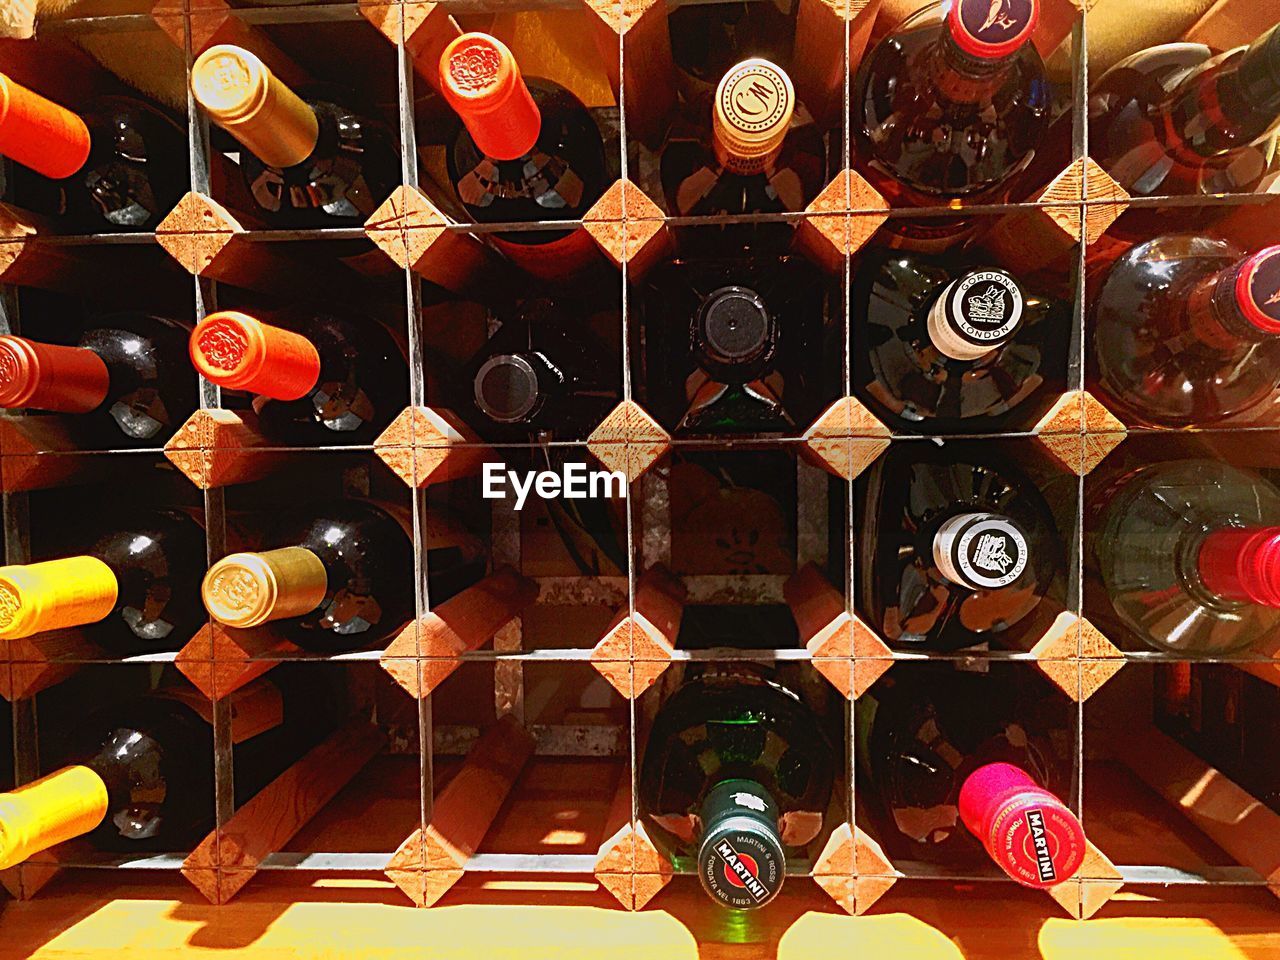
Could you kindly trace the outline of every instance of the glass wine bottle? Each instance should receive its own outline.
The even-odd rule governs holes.
[[[831,793],[837,758],[820,721],[802,699],[779,679],[749,665],[690,666],[684,684],[664,702],[654,722],[643,755],[639,782],[641,815],[679,860],[692,860],[705,891],[717,903],[737,910],[763,907],[778,895],[785,878],[787,856],[820,835]]]
[[[1023,885],[1043,888],[1068,880],[1080,869],[1085,851],[1085,838],[1078,819],[1058,797],[1069,790],[1070,763],[1064,761],[1072,741],[1066,718],[1053,715],[1051,695],[1025,688],[1004,672],[978,673],[961,671],[949,666],[911,664],[891,671],[855,702],[859,793],[867,798],[881,839],[891,859],[927,861],[958,871],[974,870],[993,860],[1010,877]]]
[[[482,33],[469,33],[455,39],[445,50],[440,60],[441,90],[464,124],[447,154],[448,173],[458,198],[471,218],[478,223],[550,223],[545,229],[502,231],[485,237],[522,268],[540,278],[561,279],[580,270],[594,253],[594,241],[576,225],[558,226],[553,222],[580,220],[606,189],[605,152],[601,133],[589,112],[571,92],[547,78],[524,78],[510,50],[497,39]]]
[[[263,544],[278,545],[264,551],[234,553],[214,563],[203,579],[202,596],[211,617],[228,626],[247,629],[271,622],[280,635],[304,649],[320,653],[344,652],[387,641],[414,616],[415,603],[413,550],[409,518],[388,507],[362,500],[344,500],[302,508],[280,517],[264,535]],[[432,602],[443,601],[484,574],[484,550],[471,536],[445,523],[429,526],[426,547]]]
[[[185,357],[188,328],[172,319],[136,312],[121,312],[86,321],[76,346],[51,345],[12,335],[0,336],[0,408],[23,408],[80,415],[75,418],[75,429],[86,445],[109,448],[124,447],[160,447],[197,407],[197,386]]]
[[[1089,614],[1118,639],[1129,634],[1159,651],[1209,656],[1245,649],[1274,635],[1280,624],[1280,492],[1262,477],[1221,462],[1197,459],[1153,464],[1119,476],[1092,495],[1086,522],[1086,548],[1105,596]]]
[[[1280,126],[1280,28],[1273,28],[1251,45],[1216,55],[1203,44],[1184,43],[1168,44],[1144,50],[1117,63],[1100,78],[1089,96],[1089,154],[1131,197],[1200,196],[1256,191],[1276,166],[1276,134]],[[1194,207],[1131,208],[1104,236],[1115,245],[1204,224],[1204,210]],[[1107,252],[1090,250],[1091,258]]]
[[[254,53],[234,45],[218,44],[200,53],[192,67],[191,88],[196,101],[214,122],[243,144],[239,162],[246,185],[264,219],[281,228],[317,228],[363,224],[402,181],[400,158],[392,132],[367,109],[356,106],[350,93],[323,85],[302,92],[302,96],[288,88]]]
[[[202,376],[222,387],[255,393],[253,405],[266,434],[290,445],[370,444],[408,404],[408,366],[403,352],[390,331],[372,318],[350,318],[328,313],[308,313],[294,330],[268,324],[240,311],[219,311],[202,320],[189,337],[190,358]]]
[[[992,204],[1022,198],[1021,178],[1044,141],[1050,115],[1050,93],[1041,59],[1030,39],[1039,17],[1039,0],[943,0],[915,12],[865,56],[853,82],[851,94],[851,132],[854,168],[894,207],[946,207],[958,202]],[[964,240],[973,233],[973,220],[951,216],[935,218],[895,218],[886,223],[891,245],[918,250],[940,250]]]
[[[1208,424],[1246,412],[1274,395],[1280,379],[1280,247],[1270,247],[1248,256],[1223,241],[1188,235],[1168,235],[1134,246],[1117,261],[1094,287],[1090,332],[1091,378],[1108,406],[1137,423],[1173,427]]]
[[[859,264],[852,293],[854,393],[894,430],[936,433],[994,431],[1049,383],[1065,381],[1066,369],[1052,370],[1066,357],[1070,332],[1071,304],[1033,295],[1007,272],[984,264],[901,253],[867,255]]]
[[[84,554],[30,563],[0,567],[0,640],[21,638],[47,631],[83,627],[85,636],[109,652],[121,654],[151,653],[178,650],[207,621],[199,599],[199,583],[206,566],[206,537],[200,522],[179,510],[161,510],[111,517],[111,529],[86,542]]]
[[[0,153],[16,161],[13,197],[19,206],[61,219],[70,230],[93,232],[153,230],[190,188],[187,139],[183,130],[167,116],[143,102],[124,96],[99,97],[81,114],[70,111],[0,74]]]
[[[665,428],[684,434],[785,434],[816,419],[826,394],[824,356],[832,356],[826,345],[829,287],[827,279],[803,256],[772,259],[679,259],[657,269],[644,281],[641,305],[643,322],[640,334],[645,406]]]
[[[859,602],[869,623],[895,649],[946,652],[988,643],[1018,648],[1040,619],[1033,616],[1064,564],[1063,544],[1048,506],[1032,480],[1011,464],[994,460],[978,442],[952,442],[940,447],[924,443],[896,442],[858,481],[856,491],[861,513]]]

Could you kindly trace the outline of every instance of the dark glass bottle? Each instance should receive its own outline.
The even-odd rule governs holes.
[[[777,678],[749,665],[690,666],[684,684],[663,704],[653,724],[643,756],[639,782],[641,815],[678,858],[692,859],[707,894],[724,906],[740,909],[761,907],[777,895],[784,881],[787,856],[819,837],[831,794],[837,759],[819,720],[801,698]]]
[[[1254,192],[1275,166],[1275,136],[1280,123],[1280,29],[1273,29],[1250,45],[1216,55],[1205,45],[1186,43],[1168,44],[1145,50],[1115,64],[1096,84],[1089,97],[1089,155],[1132,197],[1215,195],[1225,193]],[[1105,235],[1114,242],[1139,240],[1163,233],[1203,225],[1204,211],[1197,207],[1131,208]]]
[[[690,94],[711,92],[733,65],[749,56],[760,57],[775,63],[784,63],[791,58],[795,41],[795,17],[790,13],[791,4],[784,0],[729,0],[729,2],[682,4],[669,12],[668,21],[673,60],[680,72],[679,85],[688,100]]]
[[[85,835],[97,848],[132,855],[189,850],[214,823],[214,751],[212,704],[200,693],[175,681],[146,696],[97,710],[57,737],[60,757],[70,764],[0,800],[6,812],[6,830],[0,833],[0,866],[8,867],[68,839]],[[282,664],[271,675],[230,694],[237,806],[249,800],[332,728],[342,712],[343,690],[311,671]]]
[[[859,796],[866,798],[882,844],[892,861],[927,861],[964,874],[982,870],[993,860],[1014,879],[1029,886],[1047,886],[1067,880],[1079,869],[1086,848],[1082,829],[1070,809],[1057,798],[1072,796],[1070,712],[1056,709],[1057,699],[1039,683],[1024,683],[1005,668],[993,667],[990,673],[965,672],[946,665],[905,664],[891,671],[855,702]]]
[[[661,158],[661,176],[669,214],[690,217],[800,212],[824,187],[825,160],[821,137],[812,123],[792,128],[797,103],[794,88],[784,70],[769,61],[753,57],[727,70],[713,94],[688,102],[669,133]],[[783,247],[790,241],[790,224],[772,224],[781,228]],[[685,249],[689,237],[713,234],[705,229],[684,235]],[[755,233],[764,233],[763,223],[750,227]]]
[[[20,207],[59,218],[68,230],[88,232],[153,230],[190,188],[187,140],[184,131],[163,113],[140,101],[120,95],[97,98],[82,115],[66,110],[0,74],[4,108],[0,113],[0,130],[4,154],[15,160],[13,200]]]
[[[408,517],[368,501],[346,500],[311,506],[279,517],[262,539],[267,551],[231,554],[214,564],[205,576],[202,590],[206,608],[214,619],[229,626],[247,628],[273,621],[277,633],[304,649],[322,653],[344,652],[388,641],[414,614],[413,548]],[[440,528],[425,546],[431,579],[428,585],[433,603],[441,602],[484,574],[483,551],[473,538]]]
[[[1280,380],[1280,247],[1272,247],[1248,256],[1225,242],[1189,235],[1167,235],[1131,248],[1093,286],[1090,335],[1091,377],[1108,406],[1135,422],[1172,427],[1203,425],[1245,412],[1274,395]]]
[[[933,4],[913,14],[863,58],[851,90],[853,167],[894,207],[945,207],[959,200],[975,204],[993,204],[1021,198],[1025,191],[1020,179],[1044,141],[1050,114],[1050,93],[1041,58],[1029,41],[1039,16],[1039,0],[958,0]],[[955,217],[894,219],[886,225],[893,245],[920,250],[938,250],[962,241],[972,233],[973,221]]]
[[[0,406],[76,414],[74,426],[84,445],[102,448],[161,447],[197,407],[197,385],[186,359],[187,327],[172,319],[136,312],[121,312],[86,321],[76,347],[52,345],[13,336],[0,336]]]
[[[240,152],[240,169],[259,212],[271,225],[283,228],[315,228],[362,225],[402,181],[401,164],[395,140],[388,128],[367,110],[356,106],[350,93],[322,84],[296,95],[255,54],[233,45],[216,45],[201,53],[193,65],[191,85],[196,100],[215,123],[235,137],[246,149]]]
[[[288,445],[370,444],[408,404],[408,365],[403,352],[390,331],[372,318],[350,318],[328,313],[309,313],[291,329],[270,325],[238,311],[220,311],[203,319],[190,336],[190,355],[201,375],[221,386],[256,393],[253,405],[266,433]]]
[[[612,355],[594,331],[597,321],[621,327],[616,310],[560,295],[553,300],[542,298],[526,300],[504,315],[501,326],[474,358],[464,367],[457,388],[459,410],[472,409],[480,436],[498,442],[529,442],[531,435],[584,441],[621,400],[621,356]]]
[[[803,256],[753,260],[683,259],[668,263],[643,280],[639,352],[643,366],[644,407],[667,429],[685,434],[789,433],[808,425],[821,411],[824,399],[828,328],[829,281]]]
[[[1032,617],[1064,563],[1062,542],[1050,510],[1032,480],[1011,464],[991,458],[978,443],[952,442],[940,447],[918,441],[896,443],[856,482],[860,513],[859,603],[868,622],[896,650],[950,651],[988,643],[1017,647],[1041,618]]]
[[[1280,629],[1280,491],[1260,476],[1220,462],[1200,458],[1155,464],[1122,474],[1095,492],[1087,505],[1085,539],[1090,572],[1095,571],[1104,596],[1090,606],[1090,618],[1118,641],[1130,636],[1155,649],[1179,654],[1212,656],[1264,643]]]
[[[1070,304],[1031,294],[1009,273],[977,263],[898,253],[868,255],[859,263],[851,295],[853,324],[854,393],[893,429],[926,433],[973,432],[999,429],[1013,412],[1050,385],[1065,383],[1071,316]]]
[[[23,637],[49,630],[83,627],[85,636],[109,652],[122,655],[171,651],[183,646],[207,620],[200,602],[199,583],[206,566],[206,537],[201,524],[185,512],[159,509],[112,518],[111,528],[88,543],[85,554],[0,568],[0,637]]]
[[[441,57],[442,91],[465,125],[447,152],[448,173],[458,198],[471,218],[480,223],[530,223],[580,220],[605,191],[605,151],[600,131],[587,109],[572,93],[549,79],[523,77],[509,49],[494,37],[471,32],[453,41]],[[512,260],[534,275],[559,278],[581,267],[594,242],[580,228],[552,226],[538,231],[507,231],[485,236]]]

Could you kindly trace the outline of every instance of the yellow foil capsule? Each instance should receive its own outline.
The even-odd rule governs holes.
[[[0,794],[0,871],[28,860],[32,855],[95,829],[106,816],[109,802],[107,788],[99,775],[86,766],[69,766],[11,792]]]
[[[0,639],[17,639],[45,631],[89,624],[103,619],[112,611],[118,597],[118,583],[110,567],[98,558],[87,556],[76,556],[44,562],[0,567]]]

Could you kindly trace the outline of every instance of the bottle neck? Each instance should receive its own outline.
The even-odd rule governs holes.
[[[191,87],[196,100],[215,123],[231,134],[267,167],[288,168],[305,163],[315,151],[320,138],[320,123],[315,111],[285,84],[252,52],[232,45],[220,44],[209,48],[198,57],[192,67]]]
[[[0,640],[19,639],[43,632],[91,624],[106,618],[115,607],[119,589],[116,575],[106,563],[93,556],[76,556],[30,564],[0,567]]]
[[[949,24],[944,24],[941,34],[933,48],[928,64],[928,75],[933,86],[943,98],[954,103],[975,103],[987,99],[1001,86],[1017,59],[1017,52],[1001,57],[979,57],[965,51],[957,42]]]
[[[83,168],[91,150],[91,138],[87,125],[79,116],[0,74],[0,152],[17,162],[49,178],[60,179],[72,176]]]
[[[103,821],[111,807],[112,800],[106,779],[91,764],[67,767],[8,793],[0,794],[0,870],[14,866],[58,844],[93,831]]]
[[[211,617],[224,625],[245,629],[259,626],[267,622],[301,616],[312,611],[323,602],[328,592],[328,574],[322,561],[309,549],[297,545],[261,552],[247,552],[232,554],[215,563],[206,574],[201,589],[203,601]]]
[[[1228,601],[1280,608],[1280,527],[1227,527],[1209,532],[1201,542],[1196,555],[1196,567],[1201,583],[1213,595]]]
[[[756,909],[770,902],[780,891],[785,878],[785,852],[779,829],[779,810],[774,800],[763,786],[747,778],[722,781],[709,791],[700,809],[701,835],[699,841],[699,874],[704,890],[720,905],[734,909]]]
[[[1174,92],[1165,105],[1163,129],[1157,128],[1157,134],[1165,136],[1167,148],[1193,163],[1217,158],[1253,143],[1275,131],[1280,122],[1280,27],[1262,37],[1237,58],[1191,75]]]
[[[1267,248],[1203,279],[1191,290],[1186,300],[1185,329],[1189,336],[1215,353],[1231,356],[1250,346],[1280,335],[1280,248]]]
[[[49,345],[14,336],[0,336],[0,408],[28,408],[61,413],[88,413],[102,405],[109,392],[110,378],[107,366],[98,354],[86,348]]]
[[[250,392],[276,400],[291,401],[307,396],[315,387],[321,375],[321,360],[316,347],[304,336],[263,322],[239,311],[221,311],[204,318],[193,331],[189,343],[189,351],[193,363],[202,376],[222,387]]]

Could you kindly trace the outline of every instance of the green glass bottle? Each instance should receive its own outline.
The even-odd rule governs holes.
[[[766,670],[753,664],[691,665],[684,684],[664,703],[656,718],[642,760],[640,787],[641,815],[672,854],[677,868],[695,868],[705,891],[717,902],[732,909],[755,909],[774,899],[783,885],[787,857],[819,836],[831,795],[835,756],[820,719],[795,692]]]

